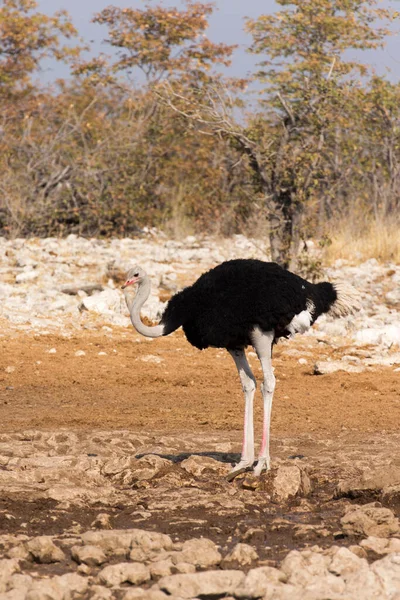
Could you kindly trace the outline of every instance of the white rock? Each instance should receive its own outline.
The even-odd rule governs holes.
[[[374,503],[361,506],[355,505],[348,507],[345,514],[341,519],[341,524],[344,532],[349,535],[361,535],[381,537],[388,537],[394,534],[400,533],[399,521],[391,510],[387,508],[376,507]]]
[[[222,562],[223,568],[228,568],[235,569],[245,566],[249,566],[259,558],[257,553],[255,549],[251,546],[247,544],[243,543],[238,543],[227,556],[225,556]]]
[[[82,350],[77,350],[79,351],[76,351],[74,355],[77,357],[84,356],[86,355],[86,352]]]
[[[299,494],[307,495],[311,490],[310,480],[306,473],[296,465],[280,465],[277,470],[273,483],[273,497],[278,501],[282,501],[286,500],[290,497]]]
[[[172,559],[175,564],[182,563],[189,563],[195,565],[196,568],[209,568],[217,565],[221,562],[222,557],[215,543],[206,538],[195,539],[184,541],[182,546],[182,550],[172,555]]]
[[[109,586],[118,586],[124,583],[129,583],[136,585],[146,582],[150,579],[150,571],[148,567],[140,563],[134,562],[130,563],[121,563],[107,566],[99,572],[98,577],[100,582]]]
[[[199,597],[233,595],[234,591],[241,585],[245,577],[242,571],[230,570],[224,571],[209,571],[192,574],[186,574],[172,575],[161,579],[158,583],[158,587],[167,594],[181,598],[188,599]]]
[[[380,560],[379,560],[372,564],[371,571],[377,575],[382,583],[383,588],[388,598],[395,600],[399,599],[400,585],[400,553],[393,553]]]
[[[386,346],[396,345],[400,345],[400,325],[395,324],[373,329],[360,329],[355,335],[355,340],[358,345],[375,345],[382,344]]]
[[[359,373],[365,371],[365,366],[361,364],[357,365],[348,364],[348,362],[336,361],[318,361],[314,366],[314,374],[318,375],[325,374],[330,374],[339,371],[343,371],[353,373]]]
[[[83,546],[73,546],[71,549],[71,555],[74,560],[80,564],[83,563],[89,566],[97,566],[103,564],[107,559],[102,549],[97,546],[89,545]]]
[[[287,582],[287,576],[281,571],[272,567],[266,566],[264,567],[260,567],[250,570],[243,581],[234,592],[236,598],[261,598],[264,594],[267,587],[271,585],[278,585],[282,582]]]
[[[27,550],[38,563],[51,563],[63,561],[65,558],[64,552],[54,544],[50,536],[40,536],[34,538],[28,542],[27,542],[25,546]]]
[[[5,559],[0,560],[0,592],[6,592],[6,586],[9,580],[13,574],[20,571],[19,560],[15,558]]]
[[[39,277],[39,272],[35,270],[28,270],[30,271],[25,271],[18,274],[15,279],[16,283],[18,284],[27,282],[31,282],[35,280]]]
[[[400,538],[385,538],[373,536],[369,536],[368,538],[361,541],[360,544],[361,547],[380,555],[388,554],[396,552],[400,553]]]
[[[88,579],[74,573],[68,573],[63,575],[54,577],[50,579],[35,580],[29,590],[26,596],[26,600],[69,600],[82,598],[87,590],[88,586]]]
[[[83,299],[81,305],[86,310],[99,314],[108,314],[112,312],[121,312],[121,307],[122,297],[119,291],[108,289],[104,290],[104,291],[94,294]]]

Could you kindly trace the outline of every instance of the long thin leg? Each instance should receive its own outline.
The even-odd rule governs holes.
[[[253,331],[252,338],[253,346],[261,363],[264,378],[261,386],[261,390],[263,398],[264,409],[262,442],[258,462],[254,470],[255,475],[259,476],[263,470],[268,470],[270,467],[270,455],[269,451],[270,439],[270,423],[273,397],[275,386],[275,377],[272,368],[272,347],[274,336],[274,332],[262,332],[258,327]]]
[[[237,367],[245,398],[244,432],[242,452],[240,461],[232,470],[228,477],[230,479],[249,468],[253,468],[254,458],[254,436],[253,413],[253,400],[256,387],[256,381],[248,363],[244,350],[228,350],[233,358]]]

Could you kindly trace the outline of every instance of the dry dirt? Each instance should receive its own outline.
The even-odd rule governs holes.
[[[234,364],[226,351],[211,349],[201,352],[190,346],[179,331],[168,338],[150,341],[122,329],[111,333],[87,333],[68,338],[51,335],[0,337],[0,432],[32,428],[55,429],[59,428],[157,430],[165,433],[173,431],[191,432],[238,431],[242,429],[244,403],[239,381]],[[352,350],[317,343],[314,338],[300,338],[280,343],[274,349],[273,361],[277,383],[273,407],[272,437],[322,431],[329,436],[345,429],[367,432],[398,431],[400,423],[400,406],[399,373],[392,368],[382,367],[362,373],[339,372],[323,375],[313,375],[313,364],[322,357],[336,359]],[[261,396],[259,390],[255,405],[255,418],[259,430],[262,416]],[[256,356],[250,353],[249,361],[259,382],[262,376]],[[306,357],[307,365],[299,364],[299,357]],[[76,356],[78,351],[84,351],[86,355]],[[239,450],[241,434],[237,435]]]
[[[259,484],[243,476],[228,484],[224,476],[240,450],[243,419],[243,398],[234,364],[226,352],[215,350],[200,352],[192,348],[179,332],[166,339],[148,341],[127,330],[116,328],[112,331],[82,333],[73,338],[50,335],[10,336],[0,338],[0,441],[8,444],[8,453],[28,461],[18,472],[29,471],[29,447],[32,442],[32,457],[77,455],[92,458],[108,452],[107,443],[113,443],[126,454],[138,455],[138,448],[148,448],[147,452],[169,458],[171,465],[153,480],[133,483],[114,479],[116,492],[105,502],[98,500],[60,502],[44,494],[43,480],[35,479],[30,496],[29,483],[9,495],[3,487],[0,508],[0,533],[60,536],[89,529],[97,514],[106,510],[114,528],[140,527],[161,531],[181,540],[205,535],[228,549],[236,541],[251,542],[261,558],[274,564],[291,548],[312,545],[352,544],[356,541],[340,533],[340,521],[345,504],[355,499],[334,498],[334,489],[340,479],[356,475],[369,466],[399,465],[398,455],[400,412],[399,373],[392,368],[378,368],[361,373],[338,372],[331,375],[313,375],[313,365],[317,359],[338,358],[350,350],[319,343],[314,337],[282,342],[273,350],[277,384],[272,421],[272,459],[284,464],[291,461],[307,470],[313,487],[307,498],[301,497],[282,504],[268,496],[268,476],[264,475]],[[221,462],[221,472],[188,476],[179,465],[189,455],[211,456]],[[255,414],[258,434],[261,426],[261,399],[258,391]],[[261,373],[255,356],[249,356],[258,381]],[[367,502],[379,498],[367,494],[356,501]],[[70,432],[75,432],[77,442],[69,442]],[[397,502],[388,505],[399,515]],[[299,364],[299,358],[306,358],[308,364]],[[96,432],[109,432],[99,438]]]

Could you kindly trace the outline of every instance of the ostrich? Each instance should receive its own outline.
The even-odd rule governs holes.
[[[148,327],[141,321],[140,312],[150,293],[150,278],[140,266],[135,266],[128,271],[126,283],[122,285],[132,324],[139,334],[153,338],[165,336],[182,327],[189,343],[202,350],[208,347],[226,348],[236,364],[245,398],[244,435],[240,462],[233,467],[228,479],[253,468],[254,459],[253,400],[256,388],[256,381],[246,358],[245,349],[249,344],[253,347],[260,361],[263,373],[263,382],[261,386],[264,408],[262,444],[254,474],[258,476],[270,467],[269,441],[270,435],[270,420],[275,381],[271,363],[273,345],[281,337],[289,338],[298,333],[305,333],[323,312],[338,317],[350,314],[360,309],[356,290],[346,283],[334,283],[325,282],[313,284],[274,263],[250,259],[237,259],[224,262],[199,277],[195,283],[179,292],[170,299],[158,325]],[[138,285],[136,296],[131,292],[134,284]]]

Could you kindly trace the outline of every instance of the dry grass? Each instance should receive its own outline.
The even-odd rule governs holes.
[[[389,262],[400,263],[400,222],[394,218],[392,222],[367,222],[362,226],[358,220],[347,219],[349,220],[338,223],[332,224],[331,231],[335,233],[330,235],[332,243],[324,248],[323,255],[323,263],[330,264],[337,259],[345,259],[355,263],[373,258],[383,262]]]

